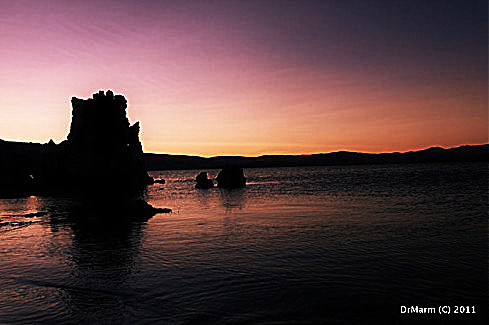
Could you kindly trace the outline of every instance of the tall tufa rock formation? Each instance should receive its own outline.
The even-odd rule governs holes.
[[[127,102],[123,95],[115,95],[109,89],[106,93],[100,91],[88,99],[72,98],[72,118],[70,130],[67,139],[55,148],[50,159],[44,159],[50,163],[44,166],[41,178],[41,185],[54,190],[67,189],[82,193],[106,191],[114,192],[118,195],[122,193],[132,193],[153,182],[152,178],[147,174],[144,162],[142,148],[139,138],[139,122],[131,125],[126,115]]]
[[[109,89],[105,94],[102,90],[89,99],[72,98],[72,121],[67,139],[58,145],[51,141],[45,144],[15,145],[6,145],[0,140],[0,149],[12,159],[0,159],[0,197],[9,196],[22,196],[35,194],[76,197],[81,199],[77,214],[108,218],[115,217],[127,217],[133,220],[146,220],[156,213],[169,213],[171,209],[154,208],[141,198],[146,185],[153,183],[153,179],[147,173],[141,144],[139,140],[139,122],[131,125],[126,115],[127,101],[122,95],[115,95]],[[29,153],[23,153],[28,148]]]

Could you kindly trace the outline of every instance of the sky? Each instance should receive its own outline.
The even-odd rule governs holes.
[[[141,138],[145,152],[211,156],[222,155],[305,154],[337,151],[386,152],[415,150],[435,146],[449,147],[488,142],[488,1],[343,1],[231,1],[151,1],[147,0],[105,1],[48,1],[0,0],[0,140],[46,142],[52,139],[57,143],[67,138],[71,117],[70,97],[88,98],[96,91],[109,89],[128,98],[128,119],[141,122]]]

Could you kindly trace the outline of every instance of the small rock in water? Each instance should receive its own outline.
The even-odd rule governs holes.
[[[228,188],[226,189],[245,187],[246,185],[246,179],[244,176],[242,168],[233,165],[231,166],[227,166],[222,169],[219,173],[217,177],[218,187],[223,188]]]
[[[33,213],[19,214],[12,214],[7,216],[14,217],[20,217],[29,218],[40,217],[48,214],[48,212],[31,212]]]
[[[38,217],[42,216],[47,215],[47,212],[36,212],[32,213],[28,213],[22,216],[28,218]]]
[[[141,199],[139,199],[130,204],[129,209],[130,212],[136,215],[148,216],[152,216],[159,213],[168,213],[172,212],[172,210],[168,208],[155,208],[145,201]]]
[[[156,214],[161,213],[171,213],[172,211],[172,209],[168,208],[153,208],[156,210],[154,210]]]
[[[212,179],[208,179],[207,174],[207,172],[201,172],[196,178],[196,182],[197,182],[195,186],[196,188],[203,189],[213,188],[214,186]]]

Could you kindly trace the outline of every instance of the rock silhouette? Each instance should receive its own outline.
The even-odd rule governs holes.
[[[129,207],[128,205],[128,212],[139,217],[146,217],[148,218],[156,214],[161,213],[168,213],[172,212],[172,210],[168,208],[155,208],[145,201],[141,199],[138,199],[133,202]]]
[[[242,168],[235,165],[231,165],[223,168],[218,174],[217,179],[218,187],[230,189],[235,188],[246,187],[246,179],[244,176]]]
[[[123,95],[114,95],[112,91],[94,93],[93,98],[86,99],[72,98],[72,119],[69,133],[66,140],[57,145],[51,140],[46,144],[21,144],[7,147],[6,153],[13,159],[11,164],[0,159],[2,170],[0,179],[3,184],[0,188],[0,195],[24,196],[33,194],[75,196],[83,199],[85,204],[101,211],[117,207],[120,211],[128,211],[134,214],[149,215],[172,211],[168,209],[157,209],[140,199],[141,194],[145,187],[155,181],[147,174],[141,142],[139,140],[139,121],[131,125],[126,115],[127,102]]]
[[[101,91],[92,96],[94,97],[86,100],[72,97],[72,121],[67,140],[61,143],[56,157],[54,157],[56,168],[47,169],[49,177],[42,179],[42,184],[56,187],[60,186],[77,190],[84,190],[105,187],[110,184],[110,187],[118,192],[134,192],[153,182],[147,173],[144,163],[142,147],[138,137],[139,131],[139,121],[131,126],[126,115],[127,101],[122,95],[114,95],[110,90],[105,93]]]
[[[214,184],[212,180],[207,178],[207,172],[202,172],[197,175],[196,180],[197,183],[196,183],[195,187],[199,189],[204,189],[213,188],[214,186]]]
[[[36,170],[41,159],[41,155],[45,150],[46,145],[35,143],[31,143],[9,142],[0,140],[0,198],[11,197],[20,197],[29,195],[33,192],[35,185],[33,172]]]

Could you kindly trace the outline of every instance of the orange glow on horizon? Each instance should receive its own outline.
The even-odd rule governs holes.
[[[375,154],[386,153],[404,153],[412,151],[418,151],[434,147],[440,147],[444,149],[448,149],[468,145],[472,146],[489,144],[489,142],[482,142],[478,143],[461,143],[456,145],[450,146],[434,144],[429,146],[408,148],[409,149],[400,149],[394,148],[376,151],[365,149],[358,149],[346,147],[340,147],[328,150],[314,151],[282,151],[258,153],[252,150],[247,153],[244,150],[242,154],[223,151],[217,151],[217,153],[210,155],[197,151],[193,152],[168,152],[145,150],[143,151],[146,153],[176,155],[191,156],[197,156],[207,158],[222,156],[249,157],[258,157],[268,155],[305,155],[326,154],[343,151],[351,152]]]

